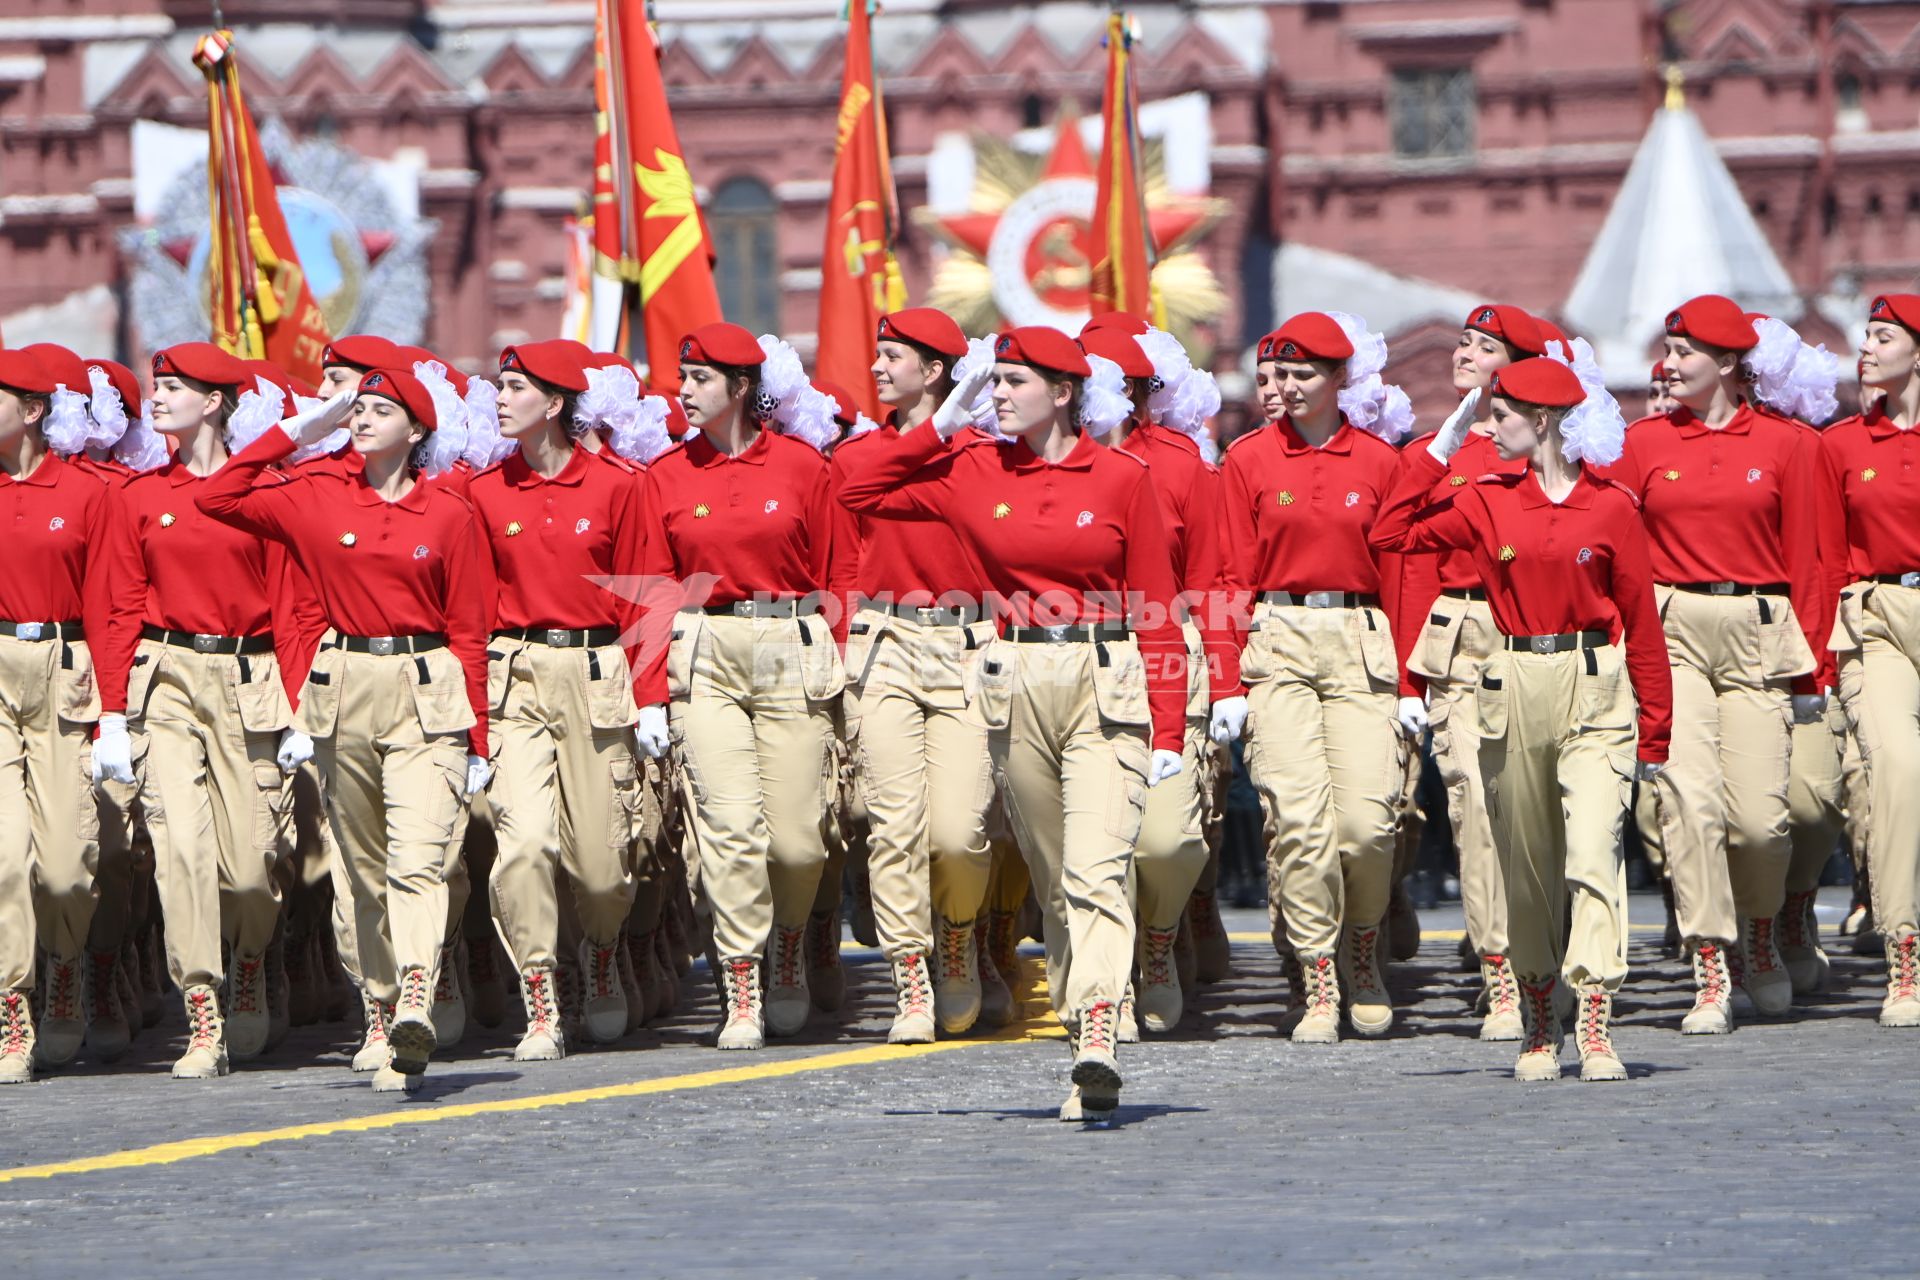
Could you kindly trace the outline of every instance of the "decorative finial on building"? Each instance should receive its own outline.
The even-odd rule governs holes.
[[[1685,108],[1684,73],[1678,64],[1668,64],[1664,71],[1664,78],[1667,85],[1663,109],[1670,111],[1677,111]]]

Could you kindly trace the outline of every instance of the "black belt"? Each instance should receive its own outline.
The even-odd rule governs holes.
[[[1443,588],[1440,595],[1472,601],[1485,602],[1488,597],[1484,588],[1471,588],[1449,589]]]
[[[862,607],[881,612],[893,617],[926,625],[966,626],[979,619],[982,611],[976,606],[914,606],[868,599],[862,601]]]
[[[252,656],[272,652],[274,645],[273,635],[269,634],[238,637],[170,630],[147,624],[142,627],[142,638],[170,646],[193,650],[198,653],[237,656]]]
[[[84,640],[84,630],[81,622],[75,621],[52,623],[24,623],[0,620],[0,634],[28,641],[43,641],[57,639],[65,641]]]
[[[622,632],[614,626],[582,629],[534,628],[515,628],[503,629],[494,633],[494,638],[505,638],[560,648],[597,648],[617,643]]]
[[[790,618],[815,615],[821,608],[817,596],[784,600],[748,600],[701,606],[699,611],[710,616],[730,616],[744,618]]]
[[[1568,652],[1578,649],[1592,649],[1604,647],[1611,642],[1608,632],[1590,630],[1577,633],[1554,635],[1508,636],[1505,645],[1508,650],[1544,654]]]
[[[1107,622],[1095,624],[1070,624],[1050,626],[1013,626],[1008,628],[1005,638],[1018,643],[1068,643],[1123,642],[1133,639],[1132,633],[1125,624]]]
[[[1750,584],[1731,582],[1662,583],[1670,589],[1692,593],[1721,596],[1790,595],[1790,586],[1784,583]]]
[[[1271,606],[1317,608],[1378,608],[1380,599],[1375,595],[1342,591],[1311,591],[1305,592],[1269,591],[1261,594],[1260,602]]]
[[[441,633],[423,633],[409,636],[367,637],[341,635],[336,637],[332,646],[351,652],[383,656],[426,652],[447,647],[447,637]]]
[[[1910,588],[1920,588],[1920,572],[1911,571],[1903,573],[1875,574],[1863,575],[1862,580],[1878,584],[1900,586]]]

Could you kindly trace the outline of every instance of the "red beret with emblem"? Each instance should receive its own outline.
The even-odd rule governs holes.
[[[1003,332],[995,341],[995,357],[998,362],[1016,363],[1059,374],[1082,378],[1090,376],[1091,369],[1081,346],[1059,330],[1044,326],[1022,326]]]
[[[56,379],[32,356],[19,349],[0,349],[0,386],[18,393],[43,396],[52,394],[56,388]]]
[[[1336,321],[1324,313],[1308,312],[1294,316],[1279,328],[1264,336],[1259,345],[1257,359],[1262,362],[1274,361],[1345,360],[1354,354],[1352,343]]]
[[[152,362],[153,377],[176,376],[211,385],[245,389],[252,386],[253,378],[244,362],[216,345],[206,342],[187,342],[172,346],[155,353]]]
[[[1656,362],[1652,365],[1649,377],[1649,381],[1665,381],[1668,375],[1663,362]]]
[[[1136,337],[1149,331],[1150,326],[1146,320],[1127,312],[1112,311],[1091,316],[1080,332],[1083,340],[1089,332],[1112,331]]]
[[[1665,323],[1666,334],[1688,337],[1721,349],[1739,351],[1749,350],[1757,344],[1758,336],[1746,312],[1734,301],[1724,296],[1708,294],[1694,298],[1668,314]]]
[[[343,366],[365,370],[378,367],[394,367],[402,363],[404,358],[400,348],[389,339],[375,335],[349,335],[334,339],[324,348],[321,360],[322,366]]]
[[[933,308],[922,307],[905,309],[882,316],[877,327],[876,341],[897,340],[914,344],[956,360],[965,355],[967,343],[964,333],[953,319],[945,313]]]
[[[372,395],[388,399],[404,408],[418,425],[429,431],[437,430],[437,414],[430,393],[410,371],[399,369],[374,369],[362,374],[355,397]]]
[[[847,390],[834,382],[814,378],[811,383],[814,389],[830,399],[835,405],[834,419],[841,425],[850,428],[854,425],[860,408]]]
[[[1523,352],[1533,355],[1544,355],[1546,339],[1536,318],[1520,308],[1509,305],[1488,303],[1477,307],[1469,314],[1464,327],[1484,332]]]
[[[765,354],[752,334],[742,326],[726,322],[717,322],[697,328],[682,339],[679,352],[679,361],[684,364],[697,364],[713,366],[754,367],[763,363]]]
[[[1093,329],[1090,325],[1082,330],[1079,341],[1081,347],[1089,355],[1102,357],[1114,362],[1128,378],[1151,379],[1154,375],[1153,365],[1133,335],[1116,328]]]
[[[589,389],[586,371],[578,350],[579,344],[559,339],[515,344],[500,352],[499,371],[518,371],[546,386],[563,392],[582,393]]]
[[[1581,403],[1586,397],[1586,392],[1570,367],[1550,358],[1532,357],[1508,365],[1496,372],[1491,382],[1490,391],[1492,395],[1528,404],[1555,407],[1568,407]]]
[[[132,417],[138,417],[138,405],[141,398],[139,384],[132,370],[116,361],[103,358],[90,358],[85,361],[87,369],[99,369],[108,379],[109,383],[120,398],[124,409]]]
[[[1883,294],[1874,298],[1869,308],[1869,322],[1890,320],[1901,325],[1920,337],[1920,294]]]
[[[75,352],[59,344],[41,342],[29,344],[19,349],[35,359],[60,384],[70,391],[85,395],[90,394],[90,381],[86,372],[86,364]]]

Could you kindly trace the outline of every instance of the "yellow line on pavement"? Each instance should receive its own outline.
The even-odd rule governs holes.
[[[361,1133],[489,1115],[514,1113],[773,1079],[872,1063],[904,1060],[988,1044],[1064,1037],[1046,1002],[1043,976],[1036,985],[1041,991],[1037,1005],[1030,996],[1027,1007],[1040,1009],[1042,1014],[985,1036],[920,1045],[873,1045],[783,1060],[526,1097],[422,1107],[398,1103],[404,1110],[289,1126],[192,1138],[65,1161],[0,1170],[0,1184],[96,1172],[157,1166],[272,1144],[340,1134]]]
[[[1424,929],[1421,934],[1422,942],[1457,942],[1465,936],[1464,929]],[[1263,932],[1231,932],[1226,935],[1230,941],[1237,943],[1271,942],[1270,934]],[[1663,931],[1665,926],[1652,924],[1635,924],[1628,926],[1631,932],[1639,933]]]

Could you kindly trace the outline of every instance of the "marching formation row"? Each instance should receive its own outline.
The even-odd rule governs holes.
[[[1236,740],[1264,810],[1273,933],[1290,977],[1293,1040],[1323,1044],[1392,1027],[1383,926],[1410,847],[1403,825],[1423,758],[1446,786],[1487,1039],[1518,1041],[1517,1078],[1555,1079],[1570,1017],[1585,1080],[1624,1079],[1609,1023],[1627,968],[1622,832],[1632,819],[1665,871],[1698,990],[1681,1032],[1731,1032],[1737,992],[1769,1016],[1824,980],[1812,894],[1845,815],[1887,952],[1886,1026],[1920,1026],[1920,457],[1920,295],[1875,299],[1857,364],[1865,412],[1833,424],[1840,362],[1776,321],[1707,295],[1673,310],[1647,416],[1628,428],[1586,346],[1515,306],[1476,307],[1451,358],[1459,409],[1418,440],[1406,396],[1381,380],[1387,344],[1350,314],[1302,313],[1262,339],[1254,356],[1264,425],[1217,450],[1218,389],[1169,336],[1120,314],[1096,317],[1078,337],[1032,326],[969,342],[949,316],[922,307],[884,317],[874,340],[880,424],[841,389],[809,381],[788,344],[717,323],[684,338],[676,398],[649,394],[626,362],[560,339],[508,347],[491,382],[375,336],[335,340],[318,389],[200,342],[159,351],[145,398],[129,369],[44,344],[0,352],[0,749],[0,1082],[124,1047],[161,964],[182,997],[190,1036],[174,1075],[209,1079],[266,1050],[342,968],[359,992],[374,1088],[407,1092],[467,1015],[500,1020],[491,924],[527,1013],[516,1060],[556,1059],[581,1038],[607,1043],[668,1005],[691,956],[705,953],[721,997],[720,1049],[754,1049],[838,1002],[841,864],[857,865],[898,1000],[890,1040],[915,1043],[1013,1017],[1007,977],[1022,903],[1037,904],[1051,1000],[1074,1052],[1067,1120],[1110,1115],[1121,1093],[1120,1044],[1177,1025],[1191,984],[1223,963],[1213,883],[1221,793]]]

